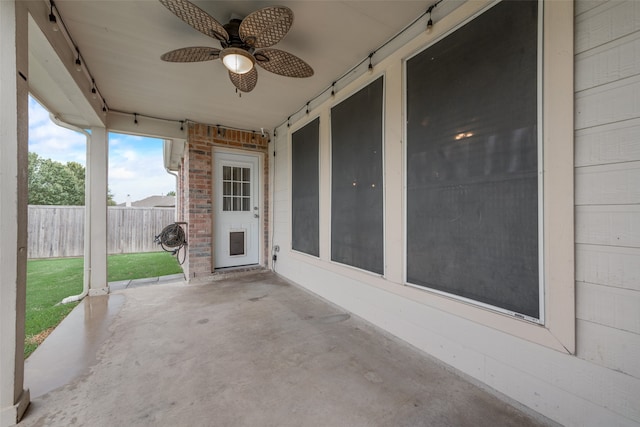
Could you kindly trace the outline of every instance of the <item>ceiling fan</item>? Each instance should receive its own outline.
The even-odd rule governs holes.
[[[237,89],[243,92],[250,92],[255,88],[258,76],[255,64],[266,70],[279,75],[299,78],[312,76],[314,71],[306,62],[294,55],[282,50],[269,48],[283,39],[293,24],[293,13],[289,8],[282,6],[269,6],[253,12],[243,19],[232,19],[226,25],[222,25],[209,14],[188,0],[158,0],[170,11],[183,21],[202,33],[219,41],[222,49],[207,47],[187,47],[174,50],[161,55],[161,59],[170,62],[197,62],[220,59],[228,70],[230,79]]]

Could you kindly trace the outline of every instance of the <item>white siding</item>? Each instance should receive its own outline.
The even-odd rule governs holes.
[[[636,379],[640,377],[640,1],[607,1],[594,7],[576,6],[576,149],[575,153],[576,253],[576,278],[577,356],[600,366],[627,374]]]
[[[630,289],[640,292],[640,248],[632,248],[584,244],[576,244],[576,279],[578,283],[586,282],[619,288]]]
[[[321,259],[292,253],[290,249],[289,176],[288,132],[303,124],[296,122],[291,129],[280,127],[274,146],[277,153],[274,168],[274,243],[281,247],[275,270],[309,290],[365,319],[481,382],[562,424],[572,426],[639,426],[640,422],[640,79],[640,1],[586,1],[575,3],[575,200],[576,356],[523,339],[517,334],[498,330],[449,311],[447,304],[436,305],[422,296],[424,292],[402,285],[403,257],[402,238],[398,234],[403,221],[400,143],[403,128],[398,123],[402,106],[398,103],[402,92],[400,59],[376,65],[376,73],[384,69],[386,80],[385,184],[388,188],[385,210],[387,224],[387,277],[380,277],[330,263],[326,255],[329,218],[321,216]],[[326,186],[330,176],[330,164],[321,164],[321,185]],[[319,107],[322,127],[330,120],[327,105]],[[330,148],[329,137],[321,137],[321,152],[325,158]],[[413,44],[402,55],[408,55],[419,48]],[[347,94],[337,93],[335,103]]]
[[[583,129],[576,131],[575,146],[575,163],[577,167],[634,161],[640,161],[640,144],[637,143],[640,139],[640,119],[632,119],[626,121],[603,125],[591,128]]]
[[[576,169],[576,180],[579,185],[576,185],[575,201],[577,206],[586,205],[619,205],[638,204],[640,201],[640,162],[627,162],[614,164],[596,165],[588,167],[581,167]]]

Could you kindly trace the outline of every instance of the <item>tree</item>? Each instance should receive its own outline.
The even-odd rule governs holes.
[[[84,182],[79,182],[73,170],[59,162],[42,158],[35,153],[29,153],[28,158],[29,162],[29,166],[28,170],[29,174],[28,180],[29,194],[28,200],[29,204],[44,205],[82,205],[84,201]]]
[[[166,195],[167,196],[176,196],[176,192],[172,190],[173,191],[169,191]]]
[[[114,194],[110,191],[112,190],[108,189],[107,194],[107,205],[110,206],[115,206],[117,205],[114,199]]]
[[[28,203],[35,205],[84,205],[85,197],[85,167],[76,162],[69,162],[65,164],[41,157],[36,153],[28,152]],[[115,205],[112,193],[107,191],[107,205]]]

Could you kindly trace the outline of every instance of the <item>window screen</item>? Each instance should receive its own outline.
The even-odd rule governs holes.
[[[534,1],[503,1],[439,42],[407,61],[407,280],[411,283],[457,295],[539,319],[538,209],[537,96],[538,3]]]
[[[316,119],[292,134],[292,249],[319,257],[319,119]]]
[[[332,260],[377,273],[384,274],[383,247],[383,180],[382,159],[383,101],[383,78],[381,77],[346,100],[331,109],[332,166],[331,245]]]

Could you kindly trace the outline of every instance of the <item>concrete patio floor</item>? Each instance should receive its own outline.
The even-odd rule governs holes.
[[[550,425],[548,420],[526,413],[464,379],[422,353],[271,273],[263,272],[197,285],[174,282],[114,291],[110,296],[85,298],[26,362],[26,386],[31,389],[32,402],[20,426],[459,426],[523,426]]]

